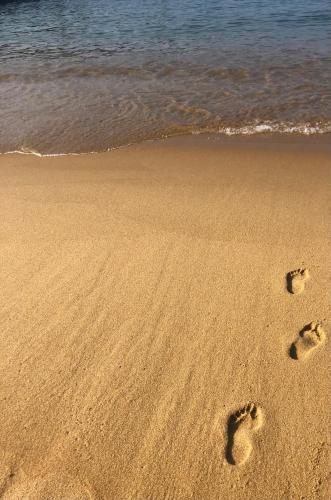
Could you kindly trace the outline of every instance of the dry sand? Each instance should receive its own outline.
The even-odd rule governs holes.
[[[0,496],[6,499],[286,499],[328,499],[329,438],[329,330],[330,242],[329,238],[330,178],[328,149],[305,142],[284,144],[273,141],[223,143],[213,139],[184,138],[132,146],[105,154],[51,158],[14,155],[0,156],[0,294],[0,385]],[[286,273],[303,268],[291,277]]]

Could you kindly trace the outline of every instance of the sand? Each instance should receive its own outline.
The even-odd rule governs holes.
[[[145,143],[102,154],[49,158],[21,155],[0,155],[0,342],[0,497],[7,499],[315,499],[328,499],[330,377],[329,373],[330,283],[330,166],[327,148],[309,141],[223,141],[210,138],[186,138]]]

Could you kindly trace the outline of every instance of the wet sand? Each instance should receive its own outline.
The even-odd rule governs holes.
[[[330,283],[330,169],[328,152],[323,144],[310,145],[310,141],[216,141],[203,138],[186,138],[140,144],[103,154],[49,158],[20,155],[0,155],[0,337],[0,496],[6,499],[223,499],[328,499],[330,377],[329,373]]]

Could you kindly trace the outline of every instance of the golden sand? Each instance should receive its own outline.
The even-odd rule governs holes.
[[[328,499],[329,443],[329,308],[330,264],[329,214],[331,189],[328,152],[322,148],[288,144],[224,144],[211,140],[184,139],[146,143],[103,154],[52,158],[11,155],[0,156],[0,339],[0,496],[6,499],[262,499]]]

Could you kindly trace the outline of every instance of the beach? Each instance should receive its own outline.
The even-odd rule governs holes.
[[[330,160],[328,143],[307,138],[231,139],[195,136],[145,142],[104,153],[50,157],[16,154],[0,155],[0,283],[1,303],[0,400],[0,497],[6,499],[241,499],[328,499],[330,397],[329,350],[330,305]]]

